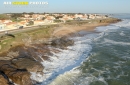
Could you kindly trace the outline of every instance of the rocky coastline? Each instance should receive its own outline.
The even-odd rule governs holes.
[[[52,55],[51,53],[52,51],[56,53],[60,51],[57,50],[53,48],[67,49],[66,48],[66,47],[74,44],[74,41],[64,37],[62,37],[58,39],[54,39],[50,42],[52,43],[33,44],[31,44],[31,46],[20,45],[10,49],[9,53],[3,55],[3,56],[6,55],[12,59],[8,60],[0,60],[0,72],[2,76],[0,76],[0,77],[2,80],[2,82],[0,82],[0,85],[14,85],[15,83],[21,85],[32,85],[36,83],[38,81],[35,81],[31,80],[31,73],[29,72],[33,72],[39,74],[44,75],[43,71],[44,67],[41,63],[42,62],[45,60],[49,60],[49,57],[45,55],[47,55],[51,56]],[[50,47],[52,48],[49,48]],[[5,77],[6,76],[8,77]]]
[[[54,52],[56,53],[61,52],[58,50],[54,48],[65,49],[67,49],[67,47],[73,45],[74,43],[75,42],[67,37],[71,37],[67,35],[69,35],[73,36],[74,33],[78,33],[77,32],[82,30],[87,31],[93,31],[94,28],[98,26],[102,26],[112,24],[110,23],[115,23],[121,21],[120,19],[112,19],[110,20],[105,20],[93,21],[91,25],[83,25],[83,27],[81,27],[81,23],[80,25],[77,26],[73,25],[66,26],[65,24],[63,28],[67,28],[67,32],[63,30],[59,30],[62,28],[61,27],[55,28],[55,33],[53,30],[53,35],[49,38],[48,38],[46,42],[40,42],[31,43],[27,44],[27,43],[17,45],[17,46],[12,47],[7,51],[9,52],[5,52],[1,54],[0,55],[0,85],[16,85],[14,84],[23,85],[33,85],[37,83],[42,81],[37,81],[32,79],[31,77],[31,73],[35,73],[44,76],[43,70],[44,68],[44,66],[40,63],[46,61],[50,61],[48,56],[54,55],[50,52]],[[95,24],[99,23],[99,25],[94,25],[95,21],[97,23]],[[70,27],[73,28],[75,29],[70,29]],[[105,23],[106,24],[101,24],[101,23]],[[79,28],[75,28],[76,27],[77,27],[79,26]],[[88,27],[89,29],[85,28]],[[81,28],[84,28],[82,29],[78,29]],[[75,31],[76,30],[78,31]]]

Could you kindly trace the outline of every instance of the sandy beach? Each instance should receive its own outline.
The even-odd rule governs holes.
[[[54,33],[53,31],[53,36],[59,37],[68,35],[69,34],[76,33],[80,31],[85,31],[89,32],[92,31],[90,32],[94,31],[95,28],[99,26],[106,26],[110,24],[111,23],[87,23],[83,25],[78,26],[80,25],[63,25],[55,29]]]

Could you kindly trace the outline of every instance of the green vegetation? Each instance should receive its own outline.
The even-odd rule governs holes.
[[[55,23],[64,22],[61,20],[54,20]]]
[[[42,20],[45,20],[46,18],[47,17],[43,17]]]
[[[9,19],[9,18],[10,17],[5,14],[0,14],[0,20],[4,20]]]
[[[83,20],[67,20],[65,24],[72,25],[76,25],[74,24],[79,25],[80,25],[88,23],[92,24],[90,23],[114,23],[122,20],[114,18],[107,18],[105,19],[97,19]]]
[[[16,19],[20,17],[23,17],[23,14],[19,13],[15,13],[11,15],[11,18],[15,18]]]
[[[57,19],[63,18],[63,16],[56,16],[58,17],[54,17]]]
[[[33,25],[34,25],[34,22],[32,21],[27,22],[29,23],[28,26]]]
[[[40,40],[41,38],[41,40],[47,38],[48,39],[51,35],[54,29],[52,28],[59,26],[57,25],[44,25],[46,26],[41,26],[38,28],[33,30],[25,31],[27,32],[22,32],[14,34],[12,34],[16,37],[15,38],[8,36],[5,35],[1,36],[0,37],[0,53],[5,52],[6,52],[12,47],[14,47],[20,45],[26,44],[29,40],[30,38],[32,42],[36,42]],[[25,40],[27,41],[22,41]]]
[[[15,13],[11,15],[10,19],[14,22],[18,22],[23,21],[19,19],[19,17],[23,17],[23,14],[19,13]]]

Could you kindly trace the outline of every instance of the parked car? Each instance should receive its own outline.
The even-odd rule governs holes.
[[[23,27],[24,26],[20,26],[19,29],[22,29]]]

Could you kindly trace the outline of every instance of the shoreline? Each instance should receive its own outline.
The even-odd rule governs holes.
[[[93,32],[96,27],[102,26],[106,26],[112,24],[110,23],[98,23],[94,24],[89,24],[88,26],[88,24],[80,26],[69,26],[71,25],[60,27],[56,30],[55,36],[58,36],[56,37],[61,36],[68,36],[66,35],[77,33],[81,31]],[[58,30],[58,31],[57,32],[57,30]]]
[[[41,43],[39,44],[34,44],[27,46],[29,45],[22,45],[20,44],[21,46],[18,45],[18,46],[11,47],[10,51],[13,51],[12,49],[14,49],[14,54],[13,52],[9,57],[11,56],[11,59],[9,60],[0,60],[1,61],[0,66],[1,66],[4,64],[2,63],[7,64],[11,65],[11,66],[21,70],[25,69],[27,71],[24,71],[22,75],[18,72],[15,72],[18,74],[13,76],[8,76],[14,81],[12,82],[16,82],[16,83],[25,85],[25,82],[26,84],[28,80],[29,81],[28,84],[29,84],[33,83],[31,82],[30,78],[31,75],[30,72],[34,72],[42,74],[42,72],[44,68],[40,63],[42,60],[43,58],[43,60],[47,60],[48,58],[47,56],[43,56],[47,53],[49,53],[51,56],[50,51],[52,50],[48,49],[47,45]],[[111,22],[113,23],[113,21],[109,22],[110,23],[89,23],[81,25],[68,25],[64,24],[58,27],[56,27],[51,35],[51,37],[56,37],[57,40],[58,36],[60,38],[64,36],[68,36],[69,34],[71,37],[71,33],[73,36],[73,34],[78,32],[81,31],[93,32],[96,27],[102,26],[106,26],[112,23]],[[24,84],[23,83],[18,81],[16,76],[19,76],[23,78],[23,76],[27,78],[23,80],[20,81],[24,81]],[[42,55],[43,55],[42,58],[41,60],[34,52],[36,52]],[[3,70],[7,76],[8,72],[8,68],[9,67],[3,69],[5,70]],[[23,53],[25,53],[28,52],[28,55],[24,55]],[[55,48],[53,51],[57,52],[56,51]],[[13,70],[15,69],[11,69],[11,71]],[[27,44],[27,42],[24,43]],[[37,72],[36,70],[37,68]],[[28,65],[29,64],[31,65]],[[44,73],[43,74],[44,76]]]
[[[87,31],[87,32],[91,31],[89,32],[94,31],[95,28],[101,26],[105,26],[116,23],[122,21],[119,19],[113,18],[109,18],[107,19],[103,19],[101,23],[100,20],[97,20],[85,23],[86,24],[82,23],[84,24],[78,24],[76,23],[72,25],[67,24],[66,26],[66,24],[62,25],[55,30],[54,32],[55,36],[58,36],[56,37],[61,36],[68,36],[66,35],[76,33],[80,31]]]

